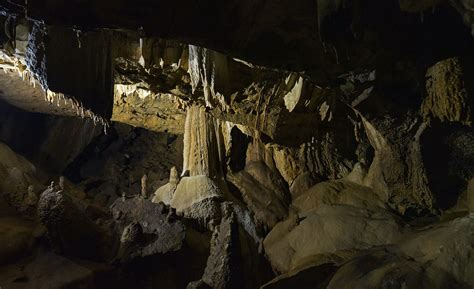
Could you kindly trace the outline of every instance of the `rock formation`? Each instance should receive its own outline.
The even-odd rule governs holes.
[[[172,167],[170,171],[170,174],[168,183],[162,186],[155,191],[154,196],[151,202],[158,203],[162,202],[168,206],[171,202],[178,185],[179,179],[178,173],[176,167]]]
[[[474,3],[470,0],[408,0],[390,1],[342,0],[290,1],[234,0],[118,1],[0,0],[0,89],[0,288],[119,288],[211,288],[215,289],[294,288],[472,288],[474,284],[474,133],[473,126],[474,100]]]

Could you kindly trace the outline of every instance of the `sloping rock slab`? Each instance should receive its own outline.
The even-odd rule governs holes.
[[[140,197],[136,197],[128,200],[117,199],[111,207],[114,219],[119,226],[124,229],[128,226],[141,227],[140,231],[141,237],[137,239],[133,245],[136,249],[131,252],[132,257],[139,256],[143,257],[158,254],[163,254],[169,252],[177,251],[182,248],[186,233],[184,224],[178,220],[174,212],[168,207],[161,203],[159,204],[154,203]],[[122,234],[122,243],[124,243],[123,236]]]

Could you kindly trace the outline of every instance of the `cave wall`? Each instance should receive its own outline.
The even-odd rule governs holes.
[[[0,105],[0,140],[8,145],[17,152],[23,155],[44,169],[54,174],[60,174],[69,164],[73,162],[90,142],[102,132],[102,128],[95,126],[91,120],[78,118],[55,116],[28,112],[17,108],[3,101]]]

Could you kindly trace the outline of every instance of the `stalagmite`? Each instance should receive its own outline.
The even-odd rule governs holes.
[[[163,202],[164,204],[169,205],[170,204],[179,182],[179,176],[176,167],[172,167],[170,171],[170,174],[168,183],[163,186],[162,186],[155,191],[154,196],[152,200],[152,202],[157,203]]]
[[[144,39],[142,38],[140,38],[140,49],[139,47],[140,51],[139,64],[143,67],[145,67],[145,60],[143,54],[143,45]]]
[[[147,181],[148,177],[146,174],[142,176],[141,181],[141,195],[143,198],[147,198]]]
[[[59,181],[59,187],[63,192],[65,189],[65,180],[64,176],[60,176]]]

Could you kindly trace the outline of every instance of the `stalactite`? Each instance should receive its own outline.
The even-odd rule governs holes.
[[[140,43],[140,53],[139,64],[143,67],[145,67],[145,60],[143,54],[143,49],[144,39],[142,38],[141,37],[139,41]]]
[[[82,48],[81,37],[82,31],[77,29],[73,30],[76,32],[76,36],[77,40],[78,48]]]
[[[71,109],[75,110],[77,116],[79,116],[84,119],[86,117],[94,120],[94,124],[99,123],[103,125],[105,133],[107,121],[101,117],[95,114],[91,111],[84,108],[84,106],[72,97],[67,96],[62,93],[58,93],[50,90],[41,86],[42,90],[44,94],[44,100],[50,104],[61,108],[61,100],[64,100],[64,107],[66,107],[69,100]],[[17,74],[19,78],[23,81],[28,85],[36,88],[36,82],[39,82],[34,76],[22,62],[21,60],[11,57],[3,52],[0,52],[0,59],[2,62],[0,66],[3,70],[5,74],[11,73],[13,74]]]

